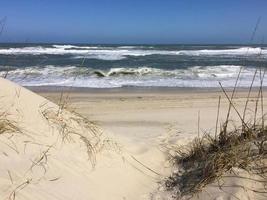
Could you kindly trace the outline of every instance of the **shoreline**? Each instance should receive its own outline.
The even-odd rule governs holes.
[[[139,93],[175,93],[173,92],[182,93],[217,93],[222,92],[222,89],[218,87],[185,87],[129,87],[107,88],[94,88],[80,87],[58,86],[23,86],[26,88],[34,92],[39,93],[57,93],[61,92],[82,93],[108,93],[112,94],[121,93],[134,93],[132,94]],[[248,92],[249,88],[250,87],[237,87],[237,91],[240,92]],[[252,87],[252,92],[258,91],[260,87]],[[223,89],[228,90],[233,90],[233,87],[226,87]],[[263,91],[267,91],[267,87],[262,87]]]

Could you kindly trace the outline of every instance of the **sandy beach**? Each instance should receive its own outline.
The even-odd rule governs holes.
[[[173,195],[164,189],[164,182],[172,173],[175,168],[169,161],[169,156],[176,147],[186,145],[197,136],[202,136],[205,132],[214,133],[218,103],[218,96],[223,94],[218,90],[196,89],[131,89],[127,88],[119,89],[89,90],[80,89],[62,90],[62,88],[24,88],[5,79],[0,79],[1,130],[0,183],[0,196],[4,199],[37,199],[44,200],[48,199],[63,200],[84,199],[107,200],[128,199],[132,200],[165,199],[173,199]],[[193,199],[228,199],[234,196],[243,199],[264,199],[253,192],[244,192],[244,188],[252,186],[258,188],[263,186],[257,182],[241,180],[235,177],[225,178],[224,182],[229,183],[224,190],[215,185],[210,184]],[[236,108],[241,109],[245,101],[247,94],[242,88],[237,94],[235,101]],[[219,123],[223,122],[228,106],[227,99],[222,96],[220,110]],[[230,120],[236,121],[237,117],[234,112]],[[241,175],[251,177],[243,171],[239,170]],[[252,90],[251,97],[257,96],[257,92]],[[228,187],[233,184],[241,185],[237,188]],[[249,105],[254,102],[252,97]]]
[[[193,137],[197,136],[199,127],[199,133],[208,132],[213,133],[215,130],[216,119],[218,106],[218,99],[221,95],[220,115],[219,122],[223,124],[229,104],[227,99],[219,88],[202,89],[198,88],[150,88],[136,89],[132,88],[104,89],[61,88],[37,87],[30,87],[30,89],[36,92],[42,96],[56,103],[60,103],[61,94],[63,90],[63,99],[67,98],[68,104],[70,108],[94,121],[98,122],[104,128],[109,132],[115,135],[129,139],[146,142],[152,142],[159,137],[168,137],[174,134],[181,139],[189,140]],[[236,95],[235,102],[241,113],[244,106],[248,93],[246,88],[239,88]],[[251,92],[251,97],[255,97],[259,94],[257,90]],[[238,117],[233,110],[232,119],[238,121]],[[232,89],[228,88],[229,96],[231,93]],[[249,104],[253,104],[254,100],[252,98]]]
[[[224,122],[228,108],[229,102],[220,89],[176,88],[150,88],[136,89],[132,88],[110,89],[103,89],[101,90],[72,88],[64,91],[63,97],[68,98],[69,106],[77,112],[98,123],[108,135],[120,142],[124,147],[126,151],[133,155],[141,162],[155,171],[164,176],[168,175],[172,171],[172,167],[168,162],[168,153],[177,145],[182,146],[187,144],[192,141],[195,137],[208,133],[214,135],[216,127],[216,119],[218,107],[218,99],[220,95],[221,97],[218,126]],[[201,193],[194,197],[196,199],[227,199],[233,196],[243,199],[262,199],[262,196],[256,196],[252,193],[246,192],[242,189],[242,184],[244,188],[252,186],[259,187],[257,182],[240,180],[237,178],[224,178],[226,185],[224,189],[219,189],[217,184],[209,186]],[[30,88],[41,95],[56,103],[60,101],[62,88],[40,88]],[[234,101],[237,109],[242,113],[248,94],[248,89],[244,88],[239,88]],[[162,196],[161,192],[158,197],[154,189],[160,186],[156,184],[153,191],[149,191],[149,199],[171,199],[168,195]],[[235,111],[232,111],[231,118],[231,124],[234,126],[240,126],[240,121]],[[248,116],[253,116],[255,100],[252,98],[248,105],[249,109]],[[253,90],[250,97],[256,97],[258,94],[258,90]],[[241,185],[240,188],[228,187],[233,185]],[[249,176],[241,170],[240,175]],[[155,184],[155,179],[150,181]],[[266,94],[264,103],[266,106]],[[228,88],[229,94],[232,89]]]

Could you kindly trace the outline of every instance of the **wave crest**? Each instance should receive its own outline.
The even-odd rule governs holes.
[[[82,87],[99,88],[107,88],[129,86],[153,86],[176,87],[218,87],[218,81],[225,83],[225,86],[230,86],[234,84],[238,72],[241,66],[229,65],[220,65],[218,66],[196,66],[183,69],[167,70],[148,67],[126,68],[112,68],[105,70],[82,67],[71,66],[59,67],[55,66],[35,67],[27,67],[23,69],[14,69],[9,71],[7,78],[26,86],[39,86],[43,85],[68,86]],[[242,73],[242,77],[241,77],[243,86],[249,86],[253,76],[254,68],[245,68]],[[0,71],[0,76],[4,76],[6,73],[4,70]]]
[[[179,55],[196,56],[237,56],[255,55],[260,54],[267,57],[267,50],[256,47],[244,47],[232,49],[213,49],[191,50],[159,50],[147,47],[146,48],[135,46],[108,47],[92,46],[86,46],[64,45],[52,45],[51,47],[39,46],[32,47],[12,48],[4,48],[0,49],[0,55],[63,55],[67,54],[72,55],[76,58],[84,58],[106,60],[121,60],[127,58],[127,56],[133,56],[138,57],[138,56],[161,55],[170,55],[175,56]]]

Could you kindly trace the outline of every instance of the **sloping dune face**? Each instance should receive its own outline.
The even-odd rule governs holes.
[[[147,198],[150,191],[154,190],[157,185],[155,181],[159,180],[160,176],[148,168],[141,164],[132,156],[124,152],[123,147],[109,138],[92,122],[74,113],[69,112],[30,91],[4,79],[0,79],[0,195],[1,199],[28,199],[48,200],[61,199],[68,200],[78,199],[83,200],[120,199],[138,199]]]

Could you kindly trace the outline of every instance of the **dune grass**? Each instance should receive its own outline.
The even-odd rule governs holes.
[[[243,112],[243,115],[237,110],[233,101],[235,95],[236,89],[235,87],[231,95],[228,95],[220,83],[223,92],[226,98],[229,102],[229,108],[227,113],[226,120],[222,125],[218,134],[217,135],[218,117],[220,109],[220,97],[219,99],[216,124],[216,129],[215,134],[210,134],[206,133],[200,137],[196,137],[191,143],[186,146],[178,147],[174,150],[175,154],[171,156],[171,160],[178,170],[167,179],[165,183],[167,189],[176,192],[177,199],[181,198],[184,196],[193,196],[204,189],[210,183],[218,182],[227,172],[234,172],[234,169],[238,168],[246,171],[250,174],[255,174],[262,178],[259,181],[265,185],[261,191],[252,191],[263,194],[267,193],[267,126],[264,125],[265,119],[263,101],[263,90],[262,85],[265,72],[260,72],[260,85],[257,97],[255,101],[255,106],[253,120],[245,121],[246,113],[254,80],[257,72],[255,72],[251,86],[249,89],[248,94]],[[232,108],[239,117],[241,126],[233,129],[234,130],[229,130],[228,124],[230,123],[231,112]],[[261,109],[260,118],[257,118],[259,110]]]
[[[0,110],[0,135],[6,133],[11,133],[20,132],[20,130],[19,128],[16,124],[16,123],[12,121],[7,119],[7,114],[5,112],[1,112]]]
[[[86,147],[86,151],[88,156],[88,160],[90,161],[93,168],[96,166],[97,158],[97,154],[104,150],[111,150],[120,154],[121,152],[121,146],[116,142],[112,140],[106,136],[104,136],[102,128],[95,122],[88,119],[77,113],[70,103],[69,101],[70,99],[69,93],[66,94],[62,93],[59,100],[57,109],[49,107],[45,104],[40,106],[40,113],[44,118],[51,126],[56,127],[59,132],[60,138],[63,143],[68,142],[72,142],[76,141],[75,137]]]
[[[259,127],[252,127],[249,130],[242,127],[226,133],[222,132],[219,135],[218,139],[215,138],[208,134],[206,134],[200,138],[195,138],[193,142],[189,144],[186,148],[176,150],[176,154],[173,158],[174,163],[181,169],[180,172],[173,174],[166,182],[167,189],[174,189],[176,186],[181,196],[188,195],[201,191],[206,185],[220,179],[225,173],[234,169],[235,168],[240,168],[253,173],[258,173],[262,175],[267,182],[266,170],[263,174],[259,171],[266,168],[265,163],[260,161],[267,159],[267,127],[262,128],[260,125]]]

